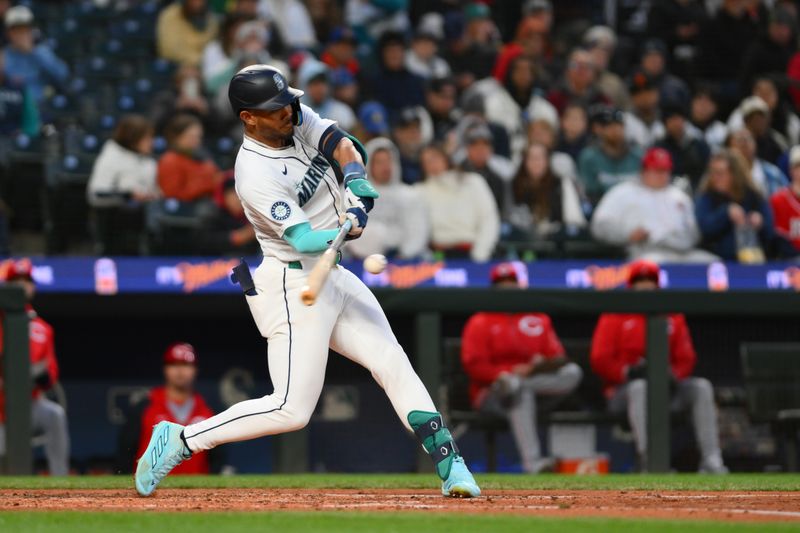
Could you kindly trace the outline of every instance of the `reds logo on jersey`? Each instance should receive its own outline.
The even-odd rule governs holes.
[[[542,335],[544,329],[540,318],[533,316],[526,316],[521,318],[518,324],[521,332],[528,336],[535,337]]]

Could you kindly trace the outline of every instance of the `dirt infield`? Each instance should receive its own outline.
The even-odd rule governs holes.
[[[458,500],[444,498],[434,491],[387,490],[283,489],[162,489],[150,498],[140,498],[132,490],[67,490],[45,489],[34,490],[0,489],[0,510],[161,511],[195,512],[226,511],[327,511],[336,510],[359,511],[432,511],[446,513],[504,513],[570,517],[576,516],[744,521],[800,521],[800,492],[703,492],[681,491],[544,491],[502,490],[487,491],[480,499]]]

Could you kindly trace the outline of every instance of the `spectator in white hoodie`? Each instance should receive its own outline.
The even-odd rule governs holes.
[[[153,124],[141,115],[126,115],[121,118],[111,139],[106,141],[93,167],[87,190],[88,203],[94,207],[112,207],[125,204],[130,201],[145,202],[155,199],[160,194],[156,179],[158,166],[151,155],[154,131]]]
[[[478,174],[453,169],[444,147],[434,144],[424,148],[420,156],[424,181],[416,186],[423,199],[431,225],[431,245],[434,250],[443,251],[451,256],[465,256],[479,262],[489,261],[500,236],[500,219],[493,195],[485,180]]]
[[[606,193],[595,210],[591,226],[592,235],[599,240],[614,245],[625,246],[631,259],[645,259],[659,263],[669,263],[710,262],[718,258],[714,255],[696,248],[700,235],[694,215],[694,209],[691,199],[680,189],[670,184],[672,161],[669,152],[661,148],[650,148],[642,159],[641,180],[632,180],[618,184]]]
[[[384,137],[378,137],[368,142],[365,146],[368,162],[368,173],[370,180],[380,195],[380,200],[370,212],[369,231],[364,233],[361,238],[351,241],[346,249],[357,257],[362,258],[375,253],[402,259],[412,259],[421,256],[427,249],[430,233],[426,207],[418,191],[402,181],[399,151],[392,141]]]

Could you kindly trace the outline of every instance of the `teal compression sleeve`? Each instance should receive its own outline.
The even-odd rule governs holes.
[[[334,229],[328,230],[312,230],[310,223],[300,223],[285,230],[283,237],[288,243],[300,253],[313,253],[322,251],[326,249],[331,241],[336,237],[338,230]]]

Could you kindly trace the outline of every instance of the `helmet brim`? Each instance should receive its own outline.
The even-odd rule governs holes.
[[[292,87],[288,87],[287,90],[283,91],[274,97],[258,105],[245,107],[241,110],[250,109],[254,109],[270,111],[280,109],[289,105],[304,95],[304,91],[296,89]]]

